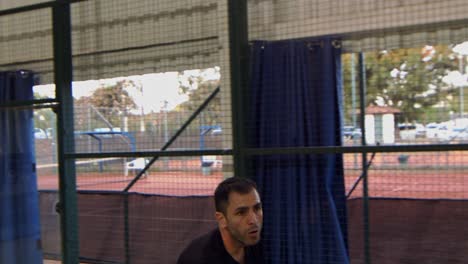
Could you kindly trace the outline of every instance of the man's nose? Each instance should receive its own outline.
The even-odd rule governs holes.
[[[250,224],[254,224],[258,223],[258,215],[253,211],[249,213],[248,219],[248,223]]]

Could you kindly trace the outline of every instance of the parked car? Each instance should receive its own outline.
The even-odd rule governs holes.
[[[437,130],[436,137],[437,135],[437,139],[447,141],[445,140],[450,140],[450,131],[451,129],[449,125],[445,124],[440,124]]]
[[[426,125],[426,138],[436,138],[438,137],[438,133],[439,125],[438,123],[430,123]]]
[[[53,128],[47,128],[45,131],[47,135],[48,138],[53,138],[54,134],[53,136]]]
[[[343,129],[343,135],[345,139],[355,139],[360,138],[362,137],[362,133],[360,128],[358,128],[351,126],[344,126]]]
[[[34,128],[34,138],[39,139],[46,139],[47,137],[47,135],[45,131],[40,128]]]
[[[415,124],[398,124],[398,128],[400,137],[402,140],[414,140],[416,137],[417,132]]]
[[[426,137],[426,129],[424,125],[420,124],[415,124],[416,136],[418,138]]]
[[[463,141],[468,140],[468,127],[461,127],[459,126],[455,127],[441,126],[439,129],[438,135],[437,135],[440,140],[449,141],[456,140],[460,141],[461,140]]]
[[[452,130],[451,137],[452,135],[452,139],[463,140],[468,140],[468,127],[454,127]]]

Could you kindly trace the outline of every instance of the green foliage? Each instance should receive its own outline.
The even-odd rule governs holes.
[[[46,108],[42,108],[44,109],[34,109],[34,125],[36,128],[40,128],[45,131],[49,128],[54,128],[56,120],[55,119],[55,113],[51,110],[53,109]],[[46,96],[42,96],[38,93],[34,93],[34,99],[47,99],[48,97]]]
[[[177,107],[177,111],[189,112],[191,113],[195,111],[213,92],[219,85],[219,81],[204,81],[198,85],[198,89],[188,90],[189,100],[183,103]],[[221,97],[216,95],[210,102],[207,106],[202,112],[203,120],[204,125],[214,125],[219,124],[220,120],[221,103]]]
[[[136,104],[125,89],[128,84],[128,81],[121,81],[112,86],[102,87],[97,89],[93,94],[90,99],[91,104],[97,107],[103,107],[110,108],[112,112],[120,113],[132,109],[136,109]]]
[[[121,115],[126,115],[128,111],[137,108],[136,104],[125,89],[129,87],[135,87],[136,85],[132,81],[126,80],[117,82],[115,85],[101,87],[95,90],[91,96],[84,96],[75,101],[75,106],[85,108],[92,106],[99,109],[99,110],[113,126],[120,127],[121,119]],[[83,116],[84,117],[78,117],[77,123],[78,125],[84,122],[84,120],[79,120],[87,117]]]
[[[34,110],[34,125],[36,128],[40,128],[44,130],[45,131],[49,128],[54,128],[56,120],[55,119],[55,113],[50,109],[45,108],[43,109],[38,109]]]
[[[188,95],[189,100],[179,105],[175,110],[181,112],[192,113],[198,109],[203,102],[207,99],[220,84],[219,79],[212,79],[207,80],[203,77],[204,73],[211,72],[213,76],[219,75],[219,70],[218,66],[213,68],[199,71],[192,71],[191,75],[186,72],[180,73],[179,76],[180,92]],[[204,125],[218,125],[223,120],[220,120],[221,104],[221,97],[218,95],[211,100],[207,106],[202,112],[200,116]]]
[[[446,46],[436,46],[431,53],[423,53],[420,48],[402,49],[383,51],[365,53],[365,70],[367,91],[366,96],[366,106],[373,104],[395,107],[403,111],[399,121],[412,122],[427,119],[426,115],[434,106],[439,104],[450,105],[450,95],[456,92],[448,87],[442,82],[442,78],[448,71],[457,69],[457,64],[453,61],[452,51]],[[347,54],[343,56],[343,70],[346,113],[351,113],[351,54]],[[358,75],[357,55],[354,66],[356,76]],[[356,92],[358,90],[359,77],[356,77]],[[345,117],[348,123],[351,116],[349,114]]]

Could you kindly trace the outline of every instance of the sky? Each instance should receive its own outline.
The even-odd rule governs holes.
[[[446,76],[443,77],[443,81],[448,84],[450,84],[456,87],[463,87],[468,86],[468,71],[466,70],[468,67],[466,64],[467,61],[465,56],[465,61],[464,69],[465,67],[465,72],[463,75],[459,70],[455,71],[448,72]],[[462,43],[455,46],[452,50],[460,55],[467,56],[468,56],[468,41]]]
[[[464,42],[455,46],[453,49],[453,51],[463,55],[468,55],[468,41]]]
[[[205,80],[215,80],[220,78],[219,68],[211,68],[209,69],[184,71],[181,79],[177,72],[157,73],[105,79],[84,81],[77,81],[72,83],[72,93],[74,98],[78,99],[83,96],[91,96],[94,91],[100,87],[113,85],[122,80],[132,80],[138,86],[142,87],[142,92],[135,88],[130,88],[126,89],[130,96],[133,98],[139,109],[135,111],[140,112],[142,106],[145,114],[152,112],[158,112],[162,110],[172,110],[178,105],[188,100],[188,95],[179,93],[179,79],[186,84],[189,76],[200,76]],[[46,96],[51,98],[55,97],[55,84],[48,84],[46,85],[38,85],[34,87],[34,92],[42,96]],[[167,105],[165,106],[166,101]]]

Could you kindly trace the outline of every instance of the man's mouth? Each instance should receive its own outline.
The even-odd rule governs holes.
[[[248,233],[250,235],[254,235],[258,234],[259,230],[260,229],[251,229],[253,230],[249,230]]]

